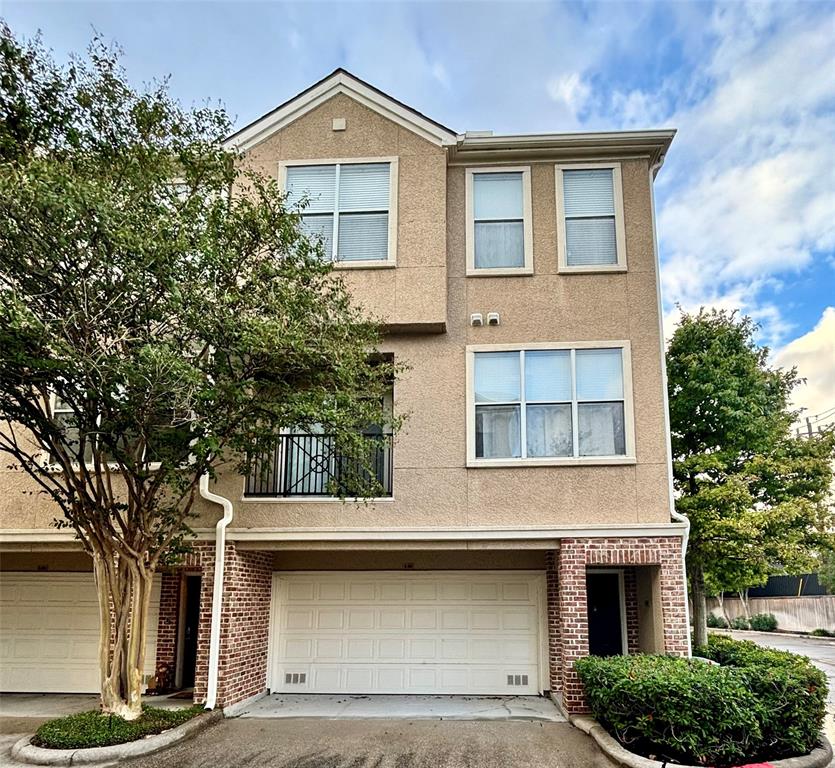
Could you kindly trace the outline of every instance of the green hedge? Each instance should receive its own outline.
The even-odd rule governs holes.
[[[770,613],[761,613],[751,616],[749,622],[751,630],[769,632],[776,631],[778,624],[776,617]]]
[[[722,667],[702,661],[663,656],[586,657],[575,663],[591,710],[600,723],[629,750],[657,759],[689,764],[728,766],[747,761],[769,760],[809,753],[817,744],[825,713],[826,679],[806,658],[761,648],[752,643],[716,635],[697,653],[720,663]]]
[[[201,704],[192,707],[167,710],[144,706],[142,714],[137,720],[128,721],[116,716],[103,715],[97,711],[84,712],[50,721],[39,727],[31,743],[39,747],[55,749],[77,749],[107,746],[135,741],[151,734],[156,734],[182,724],[205,710]]]

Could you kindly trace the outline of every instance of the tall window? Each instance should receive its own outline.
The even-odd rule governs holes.
[[[321,238],[326,257],[337,262],[389,261],[393,259],[390,240],[390,224],[392,189],[392,162],[376,162],[372,163],[347,163],[287,166],[285,184],[289,204],[296,204],[304,199],[308,203],[302,214],[303,227],[309,235]]]
[[[531,261],[530,171],[526,168],[498,168],[480,170],[468,169],[467,176],[468,220],[467,233],[468,269],[470,273],[487,273],[491,270],[512,271],[530,271]]]
[[[620,166],[558,166],[557,171],[560,267],[564,269],[616,269],[625,267],[625,254],[621,192]]]
[[[539,349],[473,353],[474,454],[476,459],[535,459],[627,456],[627,447],[623,348]]]

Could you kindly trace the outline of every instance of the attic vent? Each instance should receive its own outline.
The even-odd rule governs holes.
[[[285,673],[285,684],[306,684],[306,673]]]
[[[518,675],[507,675],[507,686],[528,686],[528,675]]]

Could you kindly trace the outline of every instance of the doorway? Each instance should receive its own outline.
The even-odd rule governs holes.
[[[183,582],[184,594],[181,606],[181,653],[177,669],[177,688],[194,688],[197,656],[198,635],[200,614],[201,579],[200,575],[186,575]]]
[[[587,598],[589,655],[605,656],[626,654],[626,631],[624,579],[622,570],[588,570],[586,579]]]

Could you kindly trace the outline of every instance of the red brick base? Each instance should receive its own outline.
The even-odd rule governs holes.
[[[550,676],[552,691],[560,694],[565,708],[571,713],[588,711],[580,681],[574,669],[574,661],[589,654],[586,588],[586,575],[588,566],[623,567],[626,602],[627,645],[630,652],[638,651],[637,567],[658,566],[660,570],[660,583],[664,646],[663,652],[675,655],[687,655],[688,641],[680,537],[655,537],[650,538],[562,539],[559,550],[548,554],[546,562],[550,661]]]

